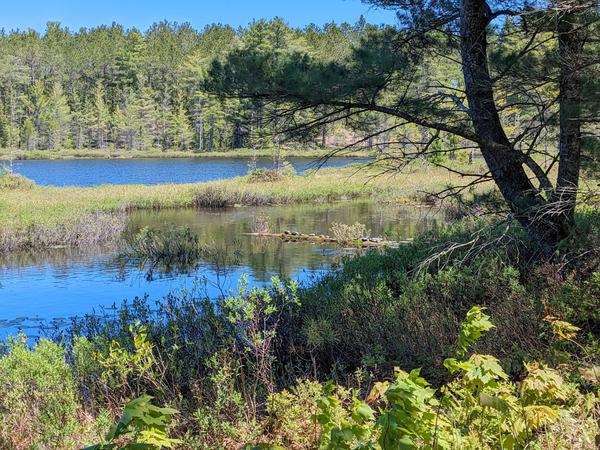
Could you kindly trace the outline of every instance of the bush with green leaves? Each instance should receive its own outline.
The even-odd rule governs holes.
[[[324,389],[324,396],[317,401],[317,412],[312,416],[321,427],[317,448],[332,450],[353,449],[391,450],[400,449],[505,449],[528,448],[545,428],[559,421],[560,416],[572,416],[574,412],[568,409],[574,405],[587,403],[590,411],[599,404],[596,396],[585,397],[556,370],[534,361],[525,365],[526,377],[518,384],[511,381],[494,356],[474,353],[468,356],[469,349],[494,326],[480,307],[472,307],[462,323],[456,348],[456,358],[447,358],[444,363],[453,379],[436,390],[422,377],[418,369],[407,372],[396,368],[393,381],[376,382],[367,398],[363,399],[356,395],[344,402],[336,392],[340,388],[330,383]],[[585,438],[590,445],[595,431],[592,426]],[[256,448],[278,448],[274,445],[263,444]]]
[[[26,338],[23,334],[9,341],[5,354],[0,360],[0,448],[68,448],[77,427],[75,416],[77,402],[73,377],[65,358],[65,351],[63,347],[43,338],[32,348],[28,347]]]
[[[144,395],[129,402],[125,407],[122,415],[118,422],[113,426],[105,437],[105,442],[87,447],[83,450],[160,450],[166,448],[171,448],[182,442],[177,439],[170,438],[168,432],[168,425],[172,418],[178,411],[171,408],[157,407],[151,403],[152,396]]]
[[[160,387],[161,368],[160,362],[156,357],[153,344],[149,342],[147,327],[137,323],[129,328],[132,337],[133,347],[130,351],[115,340],[109,342],[107,352],[100,351],[96,353],[96,360],[100,369],[100,380],[117,396],[129,397],[138,395],[148,386],[156,389]]]
[[[362,238],[366,238],[370,236],[371,231],[367,229],[366,225],[359,223],[358,222],[352,225],[349,225],[341,223],[337,223],[333,222],[331,226],[331,231],[334,238],[341,244],[354,244]]]
[[[293,166],[287,162],[279,163],[279,167],[271,168],[255,168],[248,173],[247,178],[248,183],[264,183],[275,182],[294,177],[297,175]]]
[[[3,173],[0,169],[0,190],[26,190],[31,189],[35,186],[35,182],[29,179],[22,175],[16,173],[8,172]]]
[[[225,350],[212,356],[207,362],[210,372],[203,386],[194,394],[200,406],[193,412],[194,431],[189,440],[194,448],[210,450],[223,447],[228,442],[244,442],[254,436],[257,429],[257,423],[251,415],[251,407],[244,398],[237,382],[240,376],[241,368],[233,356]]]

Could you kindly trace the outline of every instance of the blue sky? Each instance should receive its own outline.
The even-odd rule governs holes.
[[[190,22],[195,28],[201,28],[207,24],[218,22],[235,26],[246,25],[254,19],[281,17],[293,26],[302,26],[312,23],[321,24],[333,21],[340,22],[347,21],[353,23],[363,14],[370,23],[395,23],[395,16],[393,12],[376,9],[357,0],[111,0],[4,0],[1,8],[0,27],[6,30],[32,28],[43,32],[48,21],[58,21],[72,30],[117,22],[128,28],[135,27],[145,30],[154,22],[165,20],[181,22]]]

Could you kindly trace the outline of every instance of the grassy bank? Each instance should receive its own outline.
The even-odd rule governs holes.
[[[300,203],[319,203],[364,198],[403,203],[417,203],[426,201],[426,192],[435,191],[449,184],[464,183],[464,180],[446,171],[434,169],[426,171],[422,169],[396,176],[390,174],[373,177],[378,173],[374,168],[357,171],[354,167],[322,169],[313,173],[300,176],[290,175],[272,179],[249,176],[204,183],[155,185],[107,185],[89,188],[67,187],[63,188],[35,186],[22,179],[18,182],[0,184],[0,244],[6,250],[26,247],[31,243],[52,242],[52,245],[77,245],[77,239],[65,237],[63,243],[55,231],[59,229],[67,229],[75,223],[79,223],[74,232],[67,235],[76,236],[85,232],[85,223],[98,220],[99,215],[112,215],[136,209],[191,207],[213,207],[273,205]],[[56,236],[52,239],[43,239],[48,234]]]
[[[23,340],[9,345],[0,360],[0,448],[79,448],[94,443],[109,444],[113,436],[104,437],[129,403],[125,422],[134,414],[141,419],[125,423],[119,443],[151,443],[182,449],[288,448],[297,450],[363,448],[382,450],[401,448],[492,449],[504,448],[559,449],[592,449],[599,432],[598,370],[600,241],[598,210],[579,214],[577,230],[561,250],[561,260],[535,264],[528,257],[535,249],[518,227],[495,227],[493,223],[469,221],[433,231],[396,250],[356,257],[315,285],[304,288],[275,280],[272,286],[213,301],[193,292],[174,293],[156,303],[144,297],[123,305],[112,316],[75,318],[68,332],[29,350]],[[144,396],[134,404],[128,402],[145,394],[153,395],[153,404],[177,409],[156,410]],[[478,236],[476,250],[464,244]]]
[[[190,151],[153,149],[143,150],[130,150],[110,148],[104,149],[71,149],[49,150],[18,150],[0,149],[0,161],[17,160],[49,160],[72,159],[127,159],[162,158],[166,159],[175,158],[217,158],[221,159],[234,158],[244,158],[248,159],[253,157],[270,158],[279,151],[270,148],[260,149],[250,149],[249,148],[209,151]],[[287,148],[280,150],[280,157],[297,157],[320,158],[329,155],[332,150],[317,148]],[[348,150],[335,156],[350,157],[371,157],[375,153],[364,150]]]

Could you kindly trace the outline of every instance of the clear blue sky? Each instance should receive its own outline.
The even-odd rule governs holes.
[[[330,21],[355,23],[362,13],[370,23],[395,23],[395,16],[393,12],[376,9],[358,0],[1,0],[0,27],[6,30],[31,28],[44,32],[47,21],[57,21],[75,31],[82,27],[89,27],[117,22],[128,28],[135,27],[145,30],[154,22],[165,20],[181,22],[190,22],[195,28],[201,28],[207,24],[218,22],[235,26],[246,25],[254,19],[280,17],[284,18],[290,25],[301,27],[310,23],[322,24]]]

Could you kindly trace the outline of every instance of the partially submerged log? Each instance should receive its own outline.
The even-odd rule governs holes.
[[[261,233],[257,232],[253,233],[244,233],[244,235],[263,237],[274,237],[279,238],[286,242],[306,242],[329,243],[334,243],[346,246],[349,244],[356,244],[352,247],[360,248],[379,247],[391,247],[398,246],[401,242],[394,241],[390,241],[379,238],[360,238],[350,243],[346,242],[343,243],[328,235],[305,234],[295,231],[287,231],[283,233]],[[411,242],[410,241],[402,241],[402,243]]]

